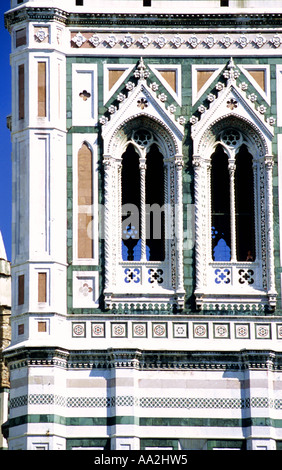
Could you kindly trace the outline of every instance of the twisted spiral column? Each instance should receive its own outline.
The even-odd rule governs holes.
[[[139,166],[140,170],[140,209],[141,215],[140,219],[141,225],[141,261],[146,261],[146,162],[145,158],[140,158]]]
[[[229,162],[228,169],[229,169],[230,183],[230,221],[231,227],[230,225],[231,233],[231,261],[236,261],[236,224],[235,203],[235,174],[236,166],[234,162],[232,161],[233,162]]]
[[[112,243],[112,226],[111,222],[112,206],[112,174],[113,170],[112,165],[112,160],[111,156],[104,156],[103,165],[104,163],[104,193],[105,197],[104,212],[104,234],[105,260],[105,292],[109,291],[112,284],[112,280],[111,275],[112,271],[111,267],[112,263],[111,249]]]
[[[176,231],[176,254],[177,276],[177,280],[176,287],[177,291],[183,292],[184,288],[183,267],[183,202],[182,179],[183,160],[182,156],[175,156],[176,182],[176,211],[175,215]]]
[[[194,176],[194,186],[195,208],[195,253],[196,275],[196,291],[200,292],[203,288],[203,273],[202,250],[203,235],[202,232],[202,205],[201,200],[202,168],[202,164],[201,157],[195,154],[193,158]]]
[[[274,266],[274,242],[273,219],[273,200],[272,179],[273,165],[274,167],[273,157],[268,155],[265,158],[266,196],[266,223],[267,231],[266,229],[267,239],[267,249],[268,271],[268,292],[270,305],[274,307],[276,303],[276,296]]]

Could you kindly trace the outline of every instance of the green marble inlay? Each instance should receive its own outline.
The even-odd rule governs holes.
[[[9,428],[17,426],[31,423],[35,424],[50,423],[60,424],[66,426],[101,426],[126,425],[131,425],[156,427],[160,426],[173,427],[199,427],[242,428],[258,426],[278,428],[282,428],[282,419],[274,419],[265,417],[247,418],[243,419],[229,418],[178,418],[150,417],[123,416],[101,417],[65,417],[53,414],[35,414],[31,415],[24,415],[9,419]]]
[[[73,243],[72,234],[72,133],[100,133],[100,126],[94,127],[72,127],[72,63],[92,63],[98,66],[98,106],[99,118],[106,113],[110,104],[117,104],[117,95],[121,92],[127,93],[123,82],[106,104],[103,100],[103,89],[104,79],[103,64],[133,64],[137,66],[139,57],[111,57],[107,56],[93,57],[82,56],[77,57],[71,56],[67,58],[67,102],[68,150],[68,171],[67,175],[68,195],[68,231],[67,235],[68,261],[71,267],[72,259],[72,247]],[[218,75],[197,102],[192,105],[192,65],[207,65],[222,64],[227,66],[229,57],[170,57],[146,57],[144,61],[146,65],[155,64],[180,64],[182,69],[182,107],[175,103],[169,92],[158,79],[150,68],[148,83],[156,82],[159,86],[158,94],[164,92],[168,97],[167,104],[174,103],[177,109],[175,116],[184,115],[189,123],[189,117],[196,112],[200,103],[208,104],[206,100],[209,93],[218,94],[214,87],[218,81],[226,81],[222,74]],[[263,97],[248,79],[243,70],[240,70],[240,75],[237,81],[237,85],[245,81],[248,85],[246,101],[251,93],[257,94],[256,107],[261,104],[266,106],[265,120],[271,116],[276,116],[277,107],[276,74],[276,65],[282,63],[282,59],[278,57],[272,58],[263,56],[259,57],[234,57],[235,66],[242,65],[270,65],[270,81],[271,101],[270,106]],[[193,187],[194,181],[194,173],[192,165],[193,142],[190,136],[190,126],[186,125],[184,130],[183,149],[183,156],[185,164],[183,171],[183,222],[189,244],[192,238],[191,223],[187,218],[186,205],[194,203]],[[281,128],[274,126],[273,153],[275,160],[273,172],[274,232],[274,246],[276,285],[278,296],[275,315],[282,315],[281,300],[280,275],[281,271],[279,253],[279,216],[277,174],[277,133],[282,132]],[[194,247],[184,246],[183,260],[184,282],[186,293],[186,303],[183,314],[216,315],[220,312],[204,308],[201,313],[196,310],[193,293],[195,288],[195,261]],[[244,310],[230,310],[227,304],[225,312],[221,310],[220,314],[245,316],[252,315],[266,316],[269,312],[265,309],[253,312],[251,308]],[[99,194],[99,203],[103,204],[103,185],[102,144],[100,137],[98,152],[99,172],[98,176]],[[85,309],[78,309],[74,312],[72,308],[72,271],[69,267],[68,274],[68,313],[86,313]],[[99,255],[101,275],[99,277],[101,299],[103,299],[103,267],[104,263],[103,252],[103,241],[99,241]],[[112,313],[128,313],[128,309],[122,309],[117,304]],[[125,81],[136,81],[133,75],[134,69]],[[165,308],[159,308],[162,314],[172,314]],[[142,308],[130,313],[143,314]],[[101,303],[99,312],[103,312],[103,301]],[[97,313],[96,309],[87,311],[87,313]],[[76,266],[76,271],[84,268]]]

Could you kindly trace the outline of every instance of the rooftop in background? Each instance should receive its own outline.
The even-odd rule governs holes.
[[[275,12],[276,13],[282,12],[282,0],[270,0],[266,2],[262,0],[171,0],[128,0],[124,1],[120,0],[62,0],[32,0],[11,0],[11,8],[17,8],[23,6],[48,8],[49,7],[56,7],[68,12],[109,13],[165,13],[169,14],[173,13],[177,14],[202,13],[217,13],[221,12],[228,13],[236,13],[244,11],[258,14]]]

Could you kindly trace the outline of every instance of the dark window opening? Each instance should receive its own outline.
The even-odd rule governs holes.
[[[218,146],[211,158],[212,163],[211,170],[211,212],[212,234],[212,256],[214,261],[230,261],[231,257],[231,227],[230,204],[230,182],[228,166],[228,158],[222,147]]]
[[[26,45],[26,28],[24,28],[17,31],[16,32],[16,47],[19,47],[23,45]]]
[[[25,86],[25,71],[24,66],[23,64],[18,67],[18,110],[19,114],[18,115],[19,119],[24,119],[25,115],[25,98],[24,94]]]
[[[150,7],[151,5],[151,0],[143,0],[143,6],[146,7]]]
[[[228,7],[229,5],[229,0],[220,0],[220,6],[223,7]]]
[[[24,275],[19,275],[18,278],[18,305],[23,305],[24,303]]]
[[[84,0],[76,0],[76,6],[83,6],[84,4]]]
[[[242,145],[236,157],[235,190],[236,229],[236,239],[237,261],[254,261],[256,256],[255,249],[255,238],[254,187],[254,178],[252,162],[252,156],[248,151],[245,145]]]
[[[149,256],[148,260],[153,261],[163,261],[165,257],[165,225],[164,202],[164,168],[163,157],[158,148],[154,143],[147,155],[146,184],[146,245],[149,249]]]
[[[146,156],[145,189],[145,202],[144,199],[141,208],[141,183],[140,176],[139,155],[131,143],[122,157],[121,191],[122,213],[122,259],[125,261],[140,261],[141,257],[141,249],[142,239],[146,246],[146,259],[149,261],[163,261],[165,258],[165,224],[164,203],[165,199],[164,180],[164,168],[163,157],[154,143]],[[147,231],[142,234],[141,217],[142,210],[146,211],[146,221],[143,229]]]
[[[140,180],[139,157],[132,144],[130,144],[122,157],[122,260],[141,260],[141,239],[139,231],[140,223]]]

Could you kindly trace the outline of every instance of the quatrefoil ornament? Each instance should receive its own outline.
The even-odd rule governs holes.
[[[85,90],[84,90],[78,95],[84,100],[82,101],[87,101],[88,98],[90,98],[91,94]]]

